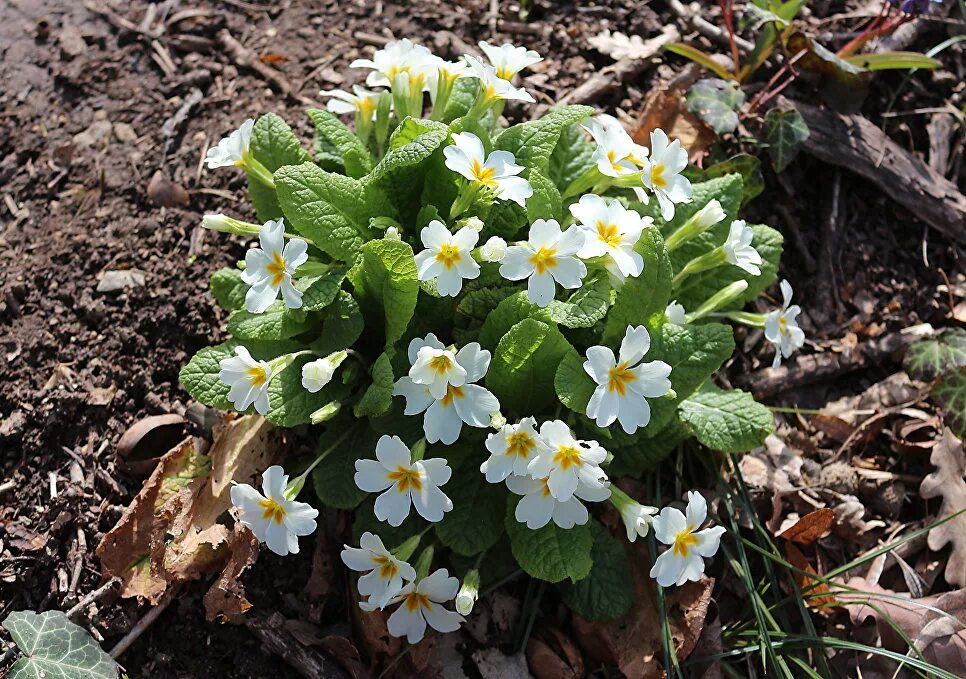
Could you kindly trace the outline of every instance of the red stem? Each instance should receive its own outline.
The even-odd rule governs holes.
[[[738,48],[735,38],[735,34],[733,22],[733,0],[717,0],[721,9],[725,26],[728,33],[731,55],[733,62],[734,73],[737,74],[740,69],[740,62]]]

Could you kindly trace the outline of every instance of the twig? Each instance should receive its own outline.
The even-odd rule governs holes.
[[[694,30],[722,46],[729,47],[731,42],[727,32],[703,18],[700,11],[688,7],[678,0],[669,0],[669,6],[673,12],[691,26]],[[740,52],[747,53],[754,49],[754,45],[747,40],[735,34],[734,43]]]
[[[218,43],[237,66],[248,69],[255,72],[271,86],[284,96],[289,97],[305,105],[313,105],[312,100],[294,93],[290,83],[280,72],[258,59],[257,55],[235,39],[227,29],[222,29],[217,34]]]
[[[245,617],[245,625],[261,642],[268,651],[279,656],[300,674],[311,679],[349,679],[343,668],[328,657],[305,646],[296,640],[283,626],[284,619],[278,613],[267,617],[255,615]]]
[[[121,583],[120,579],[115,577],[110,579],[105,583],[82,598],[72,607],[66,613],[67,618],[72,618],[82,611],[88,606],[100,600],[109,594],[118,589]]]
[[[146,613],[135,625],[111,650],[108,654],[115,660],[129,648],[165,610],[175,598],[179,588],[176,586],[171,588],[160,602]]]
[[[15,488],[16,486],[16,482],[12,480],[8,480],[0,484],[0,495],[6,492]]]

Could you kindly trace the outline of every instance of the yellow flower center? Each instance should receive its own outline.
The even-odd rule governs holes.
[[[598,239],[609,247],[616,248],[620,246],[622,239],[616,224],[608,224],[600,220],[597,223]]]
[[[387,580],[394,578],[398,573],[398,567],[388,555],[378,555],[373,558],[373,563],[375,564],[379,571],[380,578]]]
[[[367,120],[371,118],[377,107],[377,100],[373,97],[361,97],[357,103],[357,107],[363,119]]]
[[[445,374],[452,366],[452,362],[448,356],[444,354],[435,357],[430,361],[429,366],[439,375]]]
[[[267,265],[266,270],[268,273],[272,275],[272,286],[277,287],[283,283],[286,270],[286,263],[281,254],[282,253],[275,251],[277,252],[272,253],[272,261]]]
[[[401,493],[407,492],[411,489],[419,492],[423,486],[421,472],[416,469],[411,467],[397,466],[396,471],[390,472],[386,477],[396,484],[397,491]]]
[[[607,155],[608,160],[614,170],[619,173],[624,172],[626,168],[625,168],[619,164],[614,151],[612,150],[608,150]]]
[[[263,385],[268,379],[267,372],[263,366],[257,365],[247,369],[247,373],[251,384],[254,388]]]
[[[608,390],[612,392],[616,392],[621,396],[625,396],[627,387],[629,383],[634,381],[637,377],[628,367],[627,362],[622,362],[609,370],[608,375]]]
[[[664,176],[665,168],[662,164],[655,164],[651,166],[650,173],[650,177],[652,185],[659,188],[663,188],[667,186],[668,183]]]
[[[788,323],[786,318],[782,316],[779,319],[778,326],[779,324],[779,331],[781,335],[786,335],[788,331],[787,329]]]
[[[698,539],[693,534],[690,528],[689,528],[676,535],[673,544],[672,549],[675,554],[682,557],[687,557],[690,548],[698,543]]]
[[[446,243],[441,246],[435,257],[436,261],[442,263],[446,269],[452,269],[462,258],[458,246]]]
[[[521,432],[512,435],[507,438],[507,449],[505,454],[508,456],[517,456],[525,459],[528,458],[530,453],[537,444],[532,437],[525,433]]]
[[[553,458],[554,463],[558,465],[561,469],[565,471],[571,467],[578,467],[582,465],[580,457],[580,451],[574,446],[559,446]]]
[[[447,388],[447,392],[441,400],[440,398],[440,403],[445,407],[449,407],[455,399],[462,399],[464,396],[463,388],[450,385]]]
[[[263,520],[272,520],[277,524],[281,524],[286,514],[285,509],[277,502],[273,499],[269,498],[258,502],[258,505],[263,508],[263,512],[262,516]]]
[[[515,74],[510,68],[504,66],[496,69],[496,75],[500,78],[508,81],[512,79]]]
[[[549,269],[556,267],[557,263],[556,255],[557,251],[556,248],[549,248],[541,246],[530,258],[530,261],[534,266],[538,274],[543,274]]]
[[[496,186],[497,184],[496,180],[494,179],[495,169],[490,167],[484,167],[477,158],[472,161],[472,173],[476,181],[488,187]]]
[[[405,601],[404,605],[409,612],[413,613],[421,608],[429,610],[430,608],[430,601],[427,595],[416,592],[412,592],[412,593],[405,595]]]

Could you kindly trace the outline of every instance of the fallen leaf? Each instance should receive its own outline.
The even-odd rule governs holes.
[[[257,58],[263,63],[273,65],[273,64],[286,63],[289,59],[287,56],[279,54],[271,53],[261,55]]]
[[[148,198],[156,205],[163,207],[180,207],[188,204],[190,197],[188,193],[182,185],[169,179],[161,170],[157,170],[150,181],[147,190]]]
[[[518,653],[508,656],[502,653],[498,648],[485,648],[474,652],[471,657],[477,667],[482,679],[528,679],[529,675],[526,658],[523,653]]]
[[[543,629],[536,635],[531,637],[527,644],[526,655],[530,670],[536,679],[581,679],[586,673],[582,655],[568,636],[557,627],[549,626]]]
[[[802,571],[806,571],[808,575],[796,572],[792,572],[792,576],[805,597],[806,604],[816,608],[836,602],[836,598],[829,593],[830,589],[827,584],[809,576],[810,575],[818,575],[802,552],[793,544],[793,543],[789,542],[785,544],[786,557],[791,564]]]
[[[50,536],[49,532],[42,534],[36,532],[18,523],[9,523],[4,528],[9,545],[21,551],[37,551],[43,549],[49,540]]]
[[[157,465],[162,455],[176,445],[183,438],[185,423],[185,419],[175,413],[142,418],[127,429],[118,442],[115,450],[118,464],[126,472],[144,476],[148,475]]]
[[[767,437],[763,446],[741,457],[739,469],[745,482],[751,486],[781,493],[793,491],[802,484],[802,474],[803,457],[787,445],[781,438],[773,434]]]
[[[252,531],[237,522],[228,540],[229,558],[221,573],[204,597],[207,620],[212,621],[218,619],[228,620],[249,610],[252,605],[245,597],[245,591],[239,579],[242,574],[257,558],[259,543]]]
[[[670,82],[662,83],[651,89],[645,100],[643,110],[638,120],[637,127],[631,134],[635,142],[650,146],[650,133],[659,128],[665,130],[671,139],[680,139],[682,146],[689,150],[689,159],[693,162],[698,161],[717,138],[714,132],[694,114],[687,110],[684,98],[686,90],[699,78],[700,69],[687,67]]]
[[[930,460],[937,470],[924,478],[920,486],[920,495],[925,498],[943,497],[937,519],[943,519],[966,509],[966,457],[963,444],[953,433],[951,429],[946,428],[942,439],[933,447]],[[926,542],[931,550],[938,551],[951,542],[952,546],[945,569],[946,580],[962,587],[966,585],[966,513],[961,515],[929,530]]]
[[[589,43],[598,51],[616,60],[646,58],[653,56],[653,49],[649,49],[645,41],[638,35],[629,36],[620,32],[604,29],[601,33],[588,39]]]
[[[332,656],[336,661],[340,663],[352,679],[369,679],[372,675],[363,663],[357,648],[348,638],[336,635],[331,635],[321,639],[320,646]]]
[[[830,530],[834,521],[834,511],[828,508],[824,508],[809,513],[799,519],[794,525],[778,534],[777,537],[802,544],[809,544]]]

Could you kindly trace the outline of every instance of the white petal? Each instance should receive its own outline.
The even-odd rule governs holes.
[[[375,450],[376,457],[385,469],[390,470],[394,470],[398,467],[409,467],[412,459],[411,453],[409,449],[399,436],[382,435],[377,442]]]
[[[491,354],[488,350],[482,349],[478,342],[472,342],[460,349],[456,356],[456,360],[459,365],[463,367],[466,373],[465,378],[466,383],[475,383],[484,377],[489,366],[491,358]]]
[[[541,274],[535,271],[528,279],[528,301],[541,307],[546,307],[554,299],[555,293],[555,278],[548,270]]]
[[[649,334],[645,326],[641,325],[636,327],[628,326],[621,344],[619,353],[620,361],[630,366],[636,365],[648,351],[650,347],[650,339]]]
[[[411,612],[403,602],[387,620],[387,628],[390,634],[396,637],[401,637],[405,636],[409,644],[415,644],[422,640],[425,634],[426,622],[423,616],[421,607]]]
[[[363,572],[372,570],[374,566],[372,554],[368,549],[353,548],[346,545],[340,555],[343,562],[351,570]]]
[[[387,469],[380,463],[374,460],[363,459],[355,461],[355,466],[356,472],[354,476],[354,482],[360,489],[366,492],[379,492],[393,485],[393,481],[390,480],[387,475]]]
[[[711,557],[718,551],[721,535],[725,532],[725,528],[720,526],[715,526],[692,534],[699,542],[692,548],[703,557]]]
[[[684,514],[676,508],[667,506],[663,508],[658,516],[656,516],[653,523],[655,532],[655,537],[664,544],[673,544],[676,536],[681,532],[687,529],[687,520]]]
[[[447,609],[436,603],[431,603],[429,609],[424,610],[423,613],[429,625],[439,632],[447,633],[458,630],[464,619],[459,613]]]
[[[502,200],[512,201],[518,204],[522,207],[526,207],[526,200],[533,195],[533,189],[530,183],[524,178],[512,176],[496,180],[497,182],[497,197]]]
[[[435,486],[426,484],[420,491],[412,491],[412,502],[417,511],[423,518],[432,523],[438,522],[442,520],[445,512],[452,510],[453,506],[452,502],[441,489]]]
[[[419,582],[416,589],[419,593],[424,594],[432,601],[439,603],[444,603],[453,599],[457,594],[459,587],[459,580],[455,577],[449,576],[448,571],[444,568],[439,568]]]
[[[509,280],[515,281],[524,279],[534,273],[534,266],[531,260],[534,252],[528,248],[521,246],[509,246],[501,261],[500,270],[500,275]]]
[[[655,579],[660,586],[667,587],[677,584],[679,578],[686,566],[686,559],[674,553],[673,549],[668,549],[657,558],[650,572],[650,576]]]
[[[529,229],[528,240],[529,244],[536,250],[542,247],[555,248],[562,235],[560,227],[557,221],[552,219],[550,220],[536,219]]]
[[[268,522],[267,526],[265,543],[271,551],[281,556],[285,556],[291,552],[298,553],[297,542],[294,550],[290,549],[289,533],[283,523],[277,523],[273,520]]]
[[[376,498],[374,505],[374,513],[379,520],[388,522],[392,527],[399,527],[409,514],[411,505],[410,492],[399,492],[395,484]]]
[[[484,428],[489,426],[491,415],[499,411],[500,405],[496,397],[488,390],[478,385],[468,384],[462,387],[464,393],[463,398],[454,399],[454,405],[460,419],[464,422],[472,426]]]
[[[427,410],[424,420],[424,432],[429,443],[440,441],[447,446],[456,441],[462,428],[463,422],[452,404],[448,407],[442,405],[442,401],[435,401]]]
[[[542,490],[525,495],[518,503],[515,510],[515,517],[518,522],[525,523],[529,529],[535,530],[547,525],[553,516],[555,501],[551,495],[543,495]]]
[[[586,353],[587,359],[583,365],[585,372],[596,382],[601,385],[606,385],[609,378],[609,371],[616,366],[616,360],[612,351],[606,347],[598,345],[588,348]]]
[[[575,257],[558,257],[556,266],[549,270],[555,280],[563,287],[569,289],[575,289],[581,287],[582,281],[587,274],[586,264]]]
[[[587,509],[580,501],[573,497],[566,501],[557,503],[554,509],[553,516],[554,523],[559,527],[564,529],[568,529],[572,528],[576,525],[582,525],[586,523],[589,517]]]
[[[686,509],[686,515],[688,528],[693,531],[698,529],[705,521],[707,517],[707,501],[701,493],[694,491],[688,491],[688,503]]]
[[[406,400],[406,404],[404,412],[407,415],[413,415],[421,413],[429,407],[435,400],[430,393],[427,386],[415,384],[409,376],[403,376],[394,384],[393,395],[402,395]]]
[[[558,468],[554,468],[550,473],[548,480],[548,486],[554,498],[559,502],[567,501],[571,498],[577,487],[578,481],[576,471],[572,468],[565,470]]]

